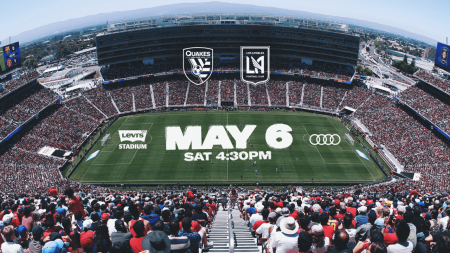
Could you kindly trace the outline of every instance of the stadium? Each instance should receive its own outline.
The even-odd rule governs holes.
[[[404,80],[414,80],[406,89],[393,95],[384,88],[366,85],[355,70],[362,53],[359,36],[350,32],[348,24],[298,17],[249,14],[204,14],[158,17],[107,24],[107,29],[96,35],[96,58],[72,69],[44,71],[29,68],[3,84],[0,100],[0,151],[2,210],[40,206],[52,215],[64,205],[64,198],[77,200],[81,207],[68,206],[70,213],[76,215],[76,211],[95,212],[109,213],[120,221],[125,205],[133,217],[132,224],[151,212],[161,217],[168,229],[174,207],[190,211],[204,201],[208,218],[200,219],[202,240],[190,251],[231,252],[269,252],[268,244],[254,225],[256,219],[269,221],[265,210],[276,211],[280,220],[294,218],[302,231],[311,230],[308,222],[316,222],[315,230],[330,225],[316,217],[319,211],[341,216],[343,229],[354,229],[359,215],[388,217],[394,209],[396,214],[405,214],[426,206],[431,220],[447,214],[448,179],[450,130],[449,109],[450,83],[440,75],[421,69]],[[266,47],[265,61],[252,61],[256,73],[259,64],[265,81],[254,81],[241,51],[246,47],[256,51]],[[211,52],[210,57],[198,57],[212,66],[197,72],[185,57],[185,49],[199,49]],[[75,89],[75,79],[91,78],[94,72],[85,68],[98,62],[100,76],[81,89]],[[159,229],[154,220],[146,223],[146,232]],[[108,252],[130,252],[117,246],[113,251],[111,244]],[[83,244],[75,242],[72,246],[90,252]],[[46,226],[54,226],[48,217],[43,212]],[[178,212],[180,224],[186,222]],[[198,77],[201,82],[192,81],[192,76]],[[309,217],[307,225],[301,217]],[[374,209],[373,215],[369,214],[368,208]]]

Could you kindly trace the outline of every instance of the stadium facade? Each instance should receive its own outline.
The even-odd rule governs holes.
[[[207,15],[170,16],[109,24],[106,32],[96,36],[97,43],[98,63],[103,66],[134,62],[155,63],[179,63],[181,68],[181,57],[183,48],[194,47],[206,47],[214,49],[214,63],[223,60],[239,60],[240,46],[271,46],[271,63],[284,65],[293,62],[302,62],[310,65],[317,61],[337,64],[345,66],[355,66],[357,62],[360,37],[348,33],[348,25],[340,23],[300,18],[265,15],[256,15],[212,14]]]

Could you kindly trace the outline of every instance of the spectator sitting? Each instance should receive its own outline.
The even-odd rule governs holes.
[[[396,225],[396,229],[395,232],[397,236],[398,240],[398,243],[391,245],[390,244],[387,248],[388,253],[394,253],[411,252],[414,250],[413,245],[409,240],[408,242],[408,237],[410,233],[410,228],[406,221],[402,220],[399,220]]]
[[[349,244],[349,236],[347,232],[343,229],[339,229],[335,234],[334,245],[335,246],[331,248],[326,251],[328,253],[339,253],[337,252],[344,253],[348,253],[352,252],[353,248],[353,245]]]
[[[2,233],[5,240],[6,241],[2,243],[1,248],[2,252],[9,253],[22,253],[24,252],[22,246],[19,244],[15,244],[14,242],[15,236],[14,227],[10,225],[9,225],[4,228],[3,229]]]
[[[189,251],[190,247],[190,243],[188,238],[185,236],[179,236],[179,225],[178,223],[173,221],[169,225],[170,233],[169,237],[171,248],[169,249],[173,252],[182,253]]]
[[[298,234],[299,226],[293,217],[286,217],[281,223],[279,227],[281,231],[275,233],[274,239],[272,241],[270,246],[278,253],[291,253],[298,252]]]
[[[125,223],[121,220],[117,219],[115,222],[115,227],[117,231],[112,233],[111,236],[111,243],[114,244],[118,242],[121,242],[125,244],[129,244],[130,239],[134,237],[133,236],[130,232],[127,232],[127,228],[125,227]]]
[[[298,245],[299,253],[312,253],[315,252],[310,250],[312,246],[313,240],[312,236],[309,233],[305,231],[301,233],[300,233],[298,237]]]

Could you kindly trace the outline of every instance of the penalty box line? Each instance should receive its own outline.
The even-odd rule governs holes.
[[[92,166],[93,165],[94,165],[96,160],[94,160],[90,166],[88,168],[83,175],[80,180],[81,181],[90,169]],[[120,129],[123,124],[128,120],[128,117],[127,117],[124,122],[123,122],[119,128]],[[111,151],[103,151],[103,150],[102,148],[101,152],[113,152]],[[117,132],[110,138],[113,139],[113,137],[119,132]],[[107,147],[106,145],[105,149]]]

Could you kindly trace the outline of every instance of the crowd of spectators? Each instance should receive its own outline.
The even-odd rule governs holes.
[[[190,83],[189,86],[189,92],[186,105],[204,105],[205,97],[205,86],[201,85],[196,85],[192,83]]]
[[[303,91],[303,84],[302,82],[292,81],[293,82],[289,82],[289,103],[292,104],[297,105],[301,103],[301,98]]]
[[[154,93],[155,104],[157,107],[166,106],[166,99],[167,91],[167,87],[165,82],[158,82],[152,84],[153,93]]]
[[[439,184],[433,187],[422,187],[424,182],[400,180],[369,186],[358,186],[351,189],[334,190],[326,189],[315,189],[298,193],[291,188],[280,195],[276,193],[270,194],[262,190],[243,194],[238,192],[239,196],[238,202],[241,213],[241,218],[245,219],[253,235],[261,242],[266,253],[274,251],[278,253],[299,252],[351,252],[355,253],[366,252],[418,252],[422,253],[431,252],[450,252],[450,234],[449,230],[450,202],[447,192],[449,187],[438,180],[432,181]],[[440,186],[444,186],[440,192],[430,192]]]
[[[107,90],[107,92],[114,101],[115,104],[120,112],[128,112],[133,111],[133,104],[132,91],[130,86],[122,86],[120,87],[111,87],[111,88]]]
[[[3,84],[3,91],[0,95],[0,97],[4,96],[10,92],[31,81],[37,78],[41,74],[35,70],[31,70],[33,71],[26,72],[15,78],[10,80],[7,82]]]
[[[88,91],[89,92],[84,93],[85,98],[90,102],[92,103],[100,110],[106,115],[109,117],[114,115],[118,113],[116,109],[113,105],[109,93],[104,87],[100,85],[96,88]]]
[[[337,110],[344,97],[344,96],[347,91],[347,89],[343,88],[342,85],[338,84],[332,84],[334,85],[323,86],[322,102],[322,106],[323,108],[327,108],[333,110]]]
[[[280,253],[367,252],[412,252],[417,253],[436,252],[443,253],[450,252],[450,217],[449,185],[436,178],[432,179],[434,185],[403,179],[380,183],[341,188],[322,188],[306,189],[289,186],[282,189],[257,189],[213,187],[200,189],[193,187],[173,189],[168,191],[158,190],[113,190],[69,181],[39,169],[31,169],[29,175],[22,175],[31,168],[7,167],[18,175],[1,174],[4,180],[38,177],[43,179],[35,184],[16,185],[20,188],[4,189],[0,197],[0,226],[2,234],[0,240],[2,252],[93,252],[120,253],[143,252],[199,252],[201,248],[207,249],[216,247],[208,234],[219,212],[232,208],[239,210],[249,229],[248,233],[258,238],[265,253],[274,252]],[[245,229],[235,234],[238,240]],[[49,185],[50,179],[55,180]]]
[[[221,92],[220,90],[221,97],[221,101],[234,101],[235,84],[235,80],[231,79],[225,79],[221,81]]]
[[[208,83],[207,85],[206,100],[210,100],[212,102],[218,102],[219,86],[219,80],[214,80],[208,80],[207,83]]]
[[[268,82],[266,86],[269,93],[269,96],[271,101],[271,105],[274,106],[278,105],[282,106],[286,106],[286,81],[276,81],[272,80]]]
[[[374,95],[353,115],[357,118],[360,119],[373,135],[372,138],[375,144],[384,144],[393,155],[410,171],[415,171],[415,168],[421,168],[438,165],[444,168],[449,161],[450,157],[450,150],[447,144],[437,137],[428,129],[399,106],[392,102],[391,99],[380,95]],[[441,173],[447,173],[443,169]]]
[[[134,94],[134,98],[136,110],[148,109],[153,107],[152,98],[150,88],[150,84],[147,82],[141,82],[143,83],[138,83],[132,86],[131,89],[132,93]]]
[[[0,139],[4,138],[14,130],[41,110],[47,106],[52,102],[57,99],[57,95],[49,90],[45,89],[38,85],[34,85],[22,93],[12,98],[8,101],[0,105]]]
[[[183,106],[186,100],[188,81],[186,80],[182,80],[184,81],[170,81],[168,82],[169,88],[169,105],[179,105]]]
[[[245,101],[248,101],[248,84],[241,81],[236,81],[236,99],[237,103],[243,105]],[[247,105],[246,103],[245,105]]]
[[[412,86],[400,94],[399,98],[422,115],[446,132],[450,132],[450,124],[449,120],[448,115],[450,115],[450,106],[444,102],[439,99],[428,93],[424,90],[415,86]]]
[[[76,113],[87,116],[95,120],[100,121],[104,118],[106,117],[95,108],[82,96],[71,99],[65,102],[65,105],[71,110]]]
[[[420,79],[437,87],[438,88],[439,88],[445,92],[450,93],[450,83],[446,80],[434,74],[424,70],[420,69],[415,75]]]
[[[316,84],[309,83],[305,83],[304,85],[303,104],[305,106],[320,108],[321,86]]]
[[[357,86],[353,86],[352,88],[347,91],[347,94],[342,104],[341,105],[340,109],[344,108],[346,106],[350,107],[354,109],[358,109],[358,107],[364,103],[371,95],[371,91],[368,90]]]
[[[249,87],[250,87],[250,91],[251,105],[268,105],[268,101],[266,85],[264,84],[260,84],[256,85],[250,84]]]

